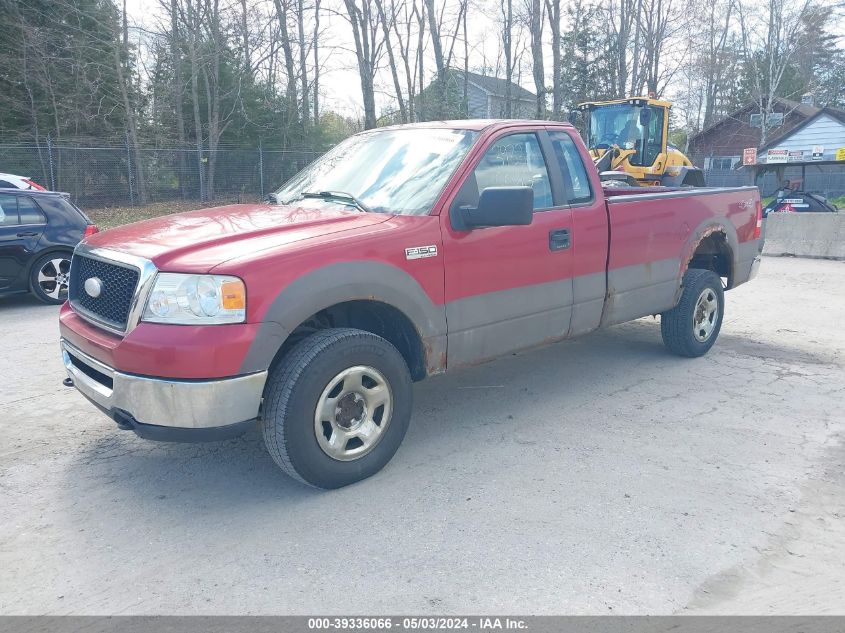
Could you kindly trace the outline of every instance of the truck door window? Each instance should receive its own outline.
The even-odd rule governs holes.
[[[560,131],[551,131],[549,136],[561,169],[569,205],[589,202],[592,198],[592,193],[584,164],[573,140],[567,133]]]
[[[478,194],[485,189],[491,187],[530,186],[534,191],[534,210],[552,207],[553,203],[547,167],[536,135],[531,132],[506,136],[497,140],[487,151],[473,172],[474,181],[477,186]]]

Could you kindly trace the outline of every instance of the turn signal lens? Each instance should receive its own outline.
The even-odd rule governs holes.
[[[246,303],[246,293],[244,283],[240,280],[222,282],[221,288],[222,300],[222,305],[225,310],[244,310]]]
[[[758,239],[761,237],[762,229],[763,210],[761,201],[759,199],[756,204],[756,213],[757,211],[756,225],[754,233],[754,239]]]

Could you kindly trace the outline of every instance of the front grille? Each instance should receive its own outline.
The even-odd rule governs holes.
[[[133,267],[104,261],[77,254],[72,258],[69,285],[69,299],[72,306],[84,316],[93,318],[115,329],[125,330],[140,274],[139,270]],[[85,280],[95,277],[101,281],[102,291],[98,298],[91,297],[84,289]]]

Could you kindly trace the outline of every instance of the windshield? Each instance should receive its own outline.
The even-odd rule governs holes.
[[[662,149],[663,121],[663,109],[658,107],[638,106],[627,104],[614,104],[610,105],[595,106],[590,109],[589,140],[589,148],[606,149],[614,145],[624,149],[632,149],[637,152],[629,158],[629,164],[641,166],[653,164]],[[641,113],[644,108],[651,110],[645,126]]]
[[[367,211],[411,215],[421,215],[429,213],[436,199],[477,137],[477,132],[463,130],[410,128],[368,132],[348,138],[295,176],[274,194],[278,203],[287,204],[306,199],[315,204],[346,203]]]

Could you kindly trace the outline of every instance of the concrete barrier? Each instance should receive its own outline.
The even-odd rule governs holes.
[[[776,256],[787,255],[812,258],[845,259],[845,213],[781,213],[771,214],[764,222],[764,230],[765,240],[763,254]]]

